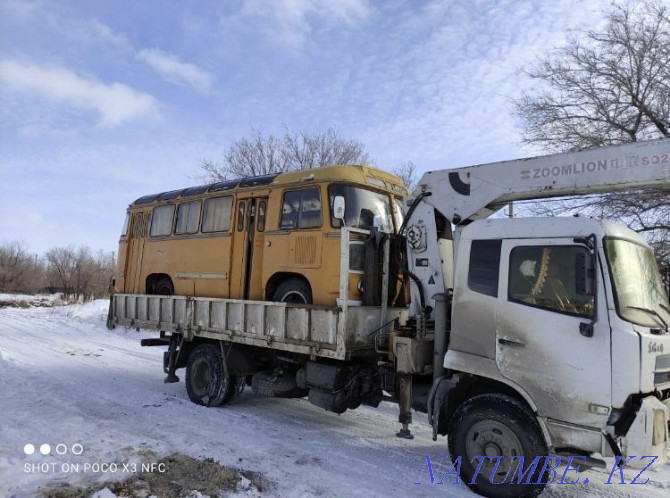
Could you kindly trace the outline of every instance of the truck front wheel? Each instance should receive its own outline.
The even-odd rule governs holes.
[[[233,398],[237,390],[235,379],[225,375],[224,362],[220,348],[216,345],[208,343],[197,346],[189,356],[186,371],[186,386],[189,399],[196,404],[210,407],[227,403]]]
[[[448,432],[450,457],[453,463],[461,458],[460,477],[474,492],[489,497],[531,497],[539,495],[546,485],[548,471],[541,476],[540,473],[548,456],[548,451],[537,422],[524,405],[512,397],[500,394],[484,394],[472,398],[460,405],[450,420]]]

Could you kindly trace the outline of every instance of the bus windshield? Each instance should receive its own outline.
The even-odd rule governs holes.
[[[618,315],[625,319],[644,326],[665,328],[670,324],[670,310],[668,301],[653,253],[650,248],[625,240],[608,238],[605,242],[606,249],[617,299]]]
[[[331,185],[329,188],[329,197],[331,209],[331,220],[333,227],[341,227],[342,221],[332,217],[332,209],[334,197],[339,195],[345,198],[345,213],[344,220],[347,227],[359,228],[369,230],[376,226],[382,231],[388,233],[393,232],[393,221],[390,204],[390,199],[388,195],[361,188],[345,185]]]

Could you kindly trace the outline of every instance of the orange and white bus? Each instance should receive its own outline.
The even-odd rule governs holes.
[[[371,230],[374,226],[381,232],[396,233],[402,222],[401,199],[408,194],[402,180],[386,172],[366,166],[328,166],[313,169],[226,181],[140,197],[129,206],[125,225],[120,240],[115,292],[132,294],[159,294],[273,301],[333,306],[340,295],[340,229],[343,224],[350,228]],[[350,251],[351,268],[360,267],[360,274],[351,273],[347,293],[351,301],[361,300],[363,259],[361,242]],[[344,213],[334,214],[334,204],[344,207]]]

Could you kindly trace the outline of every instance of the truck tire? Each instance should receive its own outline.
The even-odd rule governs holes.
[[[168,277],[161,277],[157,282],[154,289],[154,293],[158,295],[174,295],[174,288],[171,279]]]
[[[299,398],[307,396],[309,390],[301,388],[296,384],[295,375],[287,374],[278,374],[274,372],[260,372],[253,375],[251,387],[253,392],[259,395],[271,397],[288,398]]]
[[[276,302],[280,302],[300,304],[312,304],[312,300],[311,289],[309,285],[306,281],[296,278],[291,278],[281,283],[273,293],[272,300]]]
[[[196,404],[209,407],[222,405],[230,401],[235,395],[237,391],[237,379],[225,376],[224,361],[219,347],[213,343],[199,344],[190,354],[186,368],[186,386],[189,399]]]
[[[485,394],[471,398],[458,407],[450,421],[448,431],[449,454],[452,462],[456,462],[461,457],[460,474],[461,480],[477,493],[487,497],[533,497],[539,495],[546,486],[548,471],[539,476],[549,452],[540,429],[534,417],[524,405],[510,396],[499,394]],[[519,483],[519,475],[527,470],[537,456],[541,457],[531,478],[527,473]],[[495,469],[497,456],[515,457],[523,455],[523,469],[518,468],[520,458],[501,458],[499,468]],[[477,457],[490,456],[492,460],[485,459],[480,471],[473,483],[473,477],[481,459]],[[494,468],[496,473],[490,478]],[[529,479],[529,483],[541,484],[524,484]]]

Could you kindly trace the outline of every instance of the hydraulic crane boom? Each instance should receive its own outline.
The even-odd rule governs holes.
[[[512,201],[601,193],[649,188],[668,188],[670,195],[670,139],[664,138],[656,140],[603,147],[590,150],[555,154],[544,156],[428,172],[421,179],[414,193],[426,195],[423,200],[439,211],[454,223],[485,218]]]

